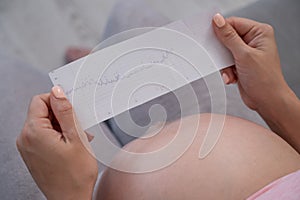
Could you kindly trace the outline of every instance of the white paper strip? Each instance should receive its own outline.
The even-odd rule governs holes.
[[[73,105],[80,123],[83,129],[87,129],[96,124],[162,95],[233,64],[233,59],[230,53],[217,39],[213,31],[211,23],[212,15],[202,14],[190,18],[169,24],[165,27],[158,28],[141,35],[111,46],[96,52],[88,56],[51,72],[49,75],[54,85],[60,85]]]

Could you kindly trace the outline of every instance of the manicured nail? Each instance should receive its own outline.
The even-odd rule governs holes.
[[[229,84],[229,80],[230,81],[228,76],[225,72],[224,74],[223,72],[222,77],[225,84]]]
[[[217,26],[217,27],[222,28],[225,24],[226,23],[224,18],[221,14],[217,13],[213,18],[214,21]]]
[[[59,99],[66,98],[66,97],[61,87],[59,86],[54,86],[52,89],[52,91],[55,97]]]

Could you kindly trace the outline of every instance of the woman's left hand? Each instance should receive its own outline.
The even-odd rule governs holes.
[[[97,162],[92,153],[89,146],[88,137],[85,132],[81,129],[77,122],[72,106],[65,96],[60,87],[54,87],[51,93],[34,96],[29,107],[28,114],[24,127],[20,135],[17,139],[17,146],[20,153],[32,176],[39,187],[48,199],[91,199],[98,172]]]

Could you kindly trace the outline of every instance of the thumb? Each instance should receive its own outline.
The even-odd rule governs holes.
[[[243,48],[247,48],[247,46],[240,36],[238,34],[234,28],[227,22],[226,21],[222,15],[218,13],[213,18],[214,26],[214,30],[219,40],[232,52],[233,56],[235,56],[243,50]]]
[[[54,86],[51,91],[50,100],[50,102],[51,108],[56,119],[60,126],[63,135],[68,139],[70,139],[75,135],[77,127],[76,122],[76,118],[71,104],[68,100],[63,91],[61,87],[57,86]]]

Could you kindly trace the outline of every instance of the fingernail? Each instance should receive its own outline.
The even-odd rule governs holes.
[[[217,27],[222,28],[225,24],[226,23],[224,18],[221,14],[217,13],[213,18],[214,21],[217,26]]]
[[[52,89],[52,91],[55,97],[60,99],[65,98],[66,98],[66,97],[61,87],[59,86],[54,86]]]
[[[225,84],[228,84],[229,82],[229,78],[227,74],[225,73],[223,73],[222,76],[222,78]]]

